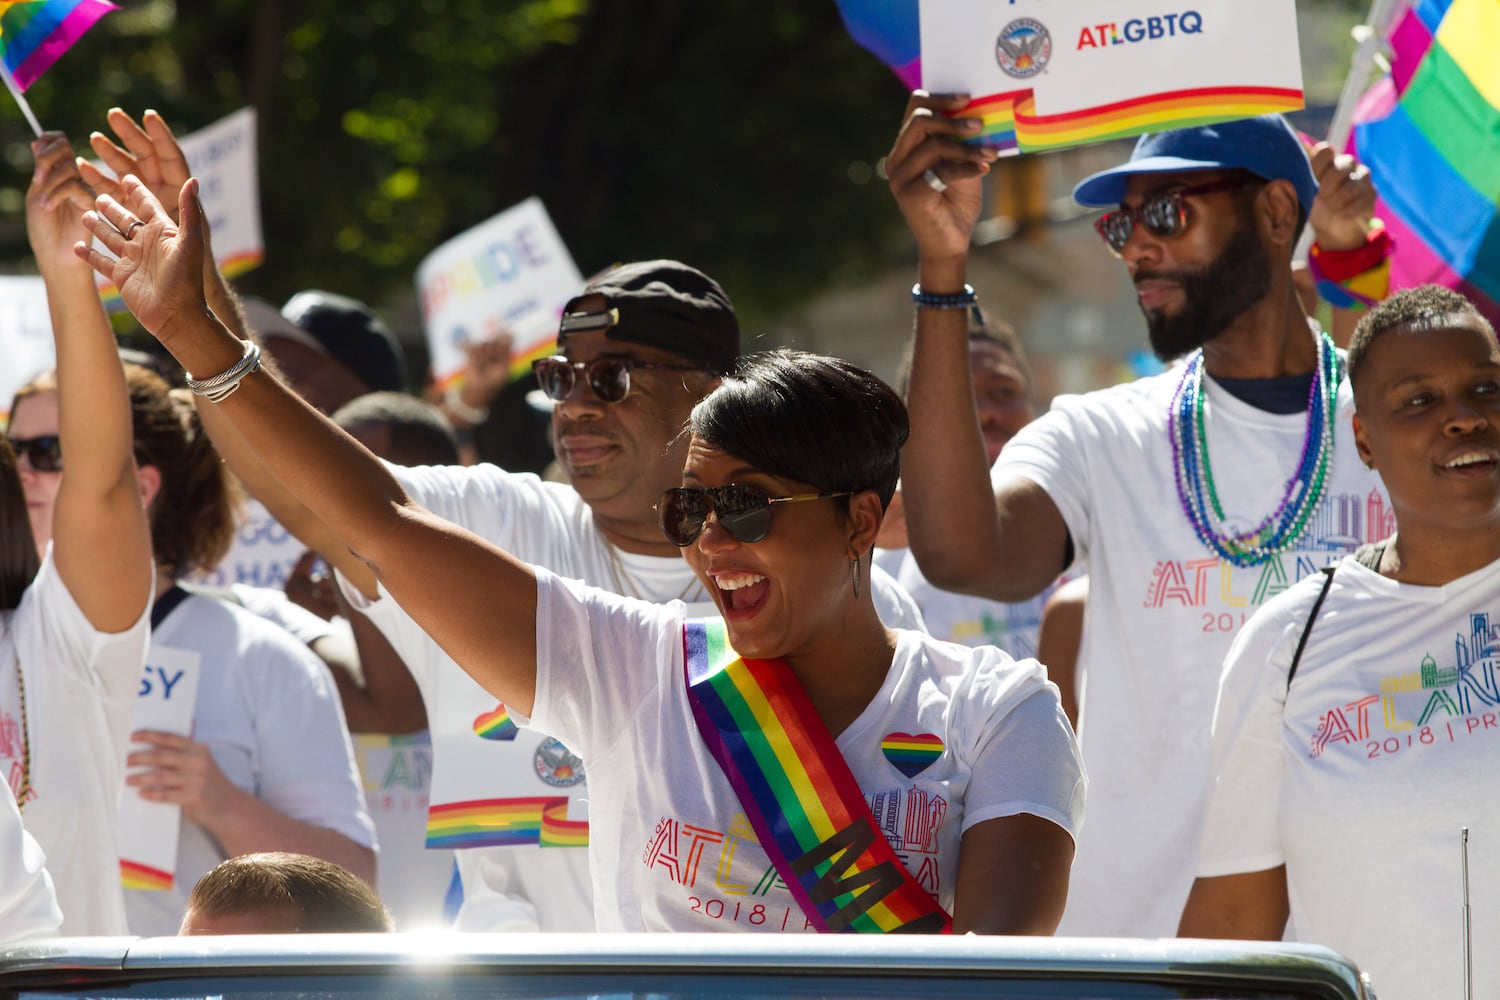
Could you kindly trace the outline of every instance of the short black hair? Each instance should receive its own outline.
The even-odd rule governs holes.
[[[457,436],[451,423],[435,406],[403,392],[381,391],[360,396],[340,407],[330,419],[345,431],[363,425],[384,426],[389,430],[391,454],[379,456],[399,465],[406,466],[435,465],[458,465],[460,460]]]
[[[691,411],[689,430],[706,443],[746,461],[761,471],[812,485],[822,492],[875,490],[884,506],[889,503],[899,478],[900,451],[910,431],[906,407],[892,388],[869,372],[841,359],[785,349],[743,356],[733,371]]]
[[[975,343],[989,343],[1010,354],[1015,361],[1025,381],[1028,395],[1031,391],[1033,376],[1027,355],[1019,334],[1009,323],[983,312],[976,307],[968,311],[968,339],[971,350]],[[896,376],[896,389],[904,400],[908,394],[912,367],[914,362],[915,340],[914,335],[906,342]]]
[[[1384,334],[1393,331],[1419,332],[1451,328],[1461,321],[1473,322],[1493,339],[1495,335],[1492,325],[1467,297],[1449,288],[1429,284],[1398,292],[1375,306],[1361,318],[1352,337],[1347,357],[1347,370],[1352,388],[1374,341]]]

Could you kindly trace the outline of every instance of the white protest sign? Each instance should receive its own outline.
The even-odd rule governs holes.
[[[118,823],[118,839],[122,885],[128,889],[163,890],[173,888],[181,815],[180,805],[144,800],[135,787],[126,785],[122,793]],[[192,732],[201,658],[199,653],[151,644],[134,711],[131,730],[147,729],[189,736]],[[144,744],[133,744],[132,749],[144,748]]]
[[[417,283],[434,380],[441,386],[452,384],[465,368],[464,343],[492,339],[506,330],[513,336],[512,376],[527,373],[531,361],[551,351],[562,306],[579,291],[584,281],[539,198],[533,197],[447,241],[426,257],[417,271]]]
[[[243,503],[234,538],[229,551],[219,565],[212,571],[194,574],[191,582],[218,587],[240,584],[284,590],[296,562],[306,550],[305,546],[275,519],[259,501],[247,497]]]
[[[260,212],[255,110],[250,107],[231,114],[211,125],[178,140],[193,176],[199,178],[201,198],[208,218],[215,258],[226,276],[234,277],[258,266],[265,259]],[[112,285],[101,278],[98,284],[113,308],[120,308],[118,296]],[[95,163],[102,172],[113,174],[103,163]]]
[[[505,707],[469,677],[452,677],[450,670],[438,692],[436,708],[428,706],[434,759],[426,837],[428,848],[514,847],[521,848],[587,847],[587,790],[582,762],[555,739],[517,727]]]
[[[15,392],[34,376],[55,366],[55,351],[44,283],[40,277],[0,277],[0,414],[8,421],[10,408]]]
[[[985,0],[921,0],[919,7],[923,87],[931,92],[970,93],[983,116],[993,145],[1025,151],[1054,148],[1151,131],[1294,109],[1302,105],[1302,82],[1294,0],[1184,0],[1144,0],[1126,5],[1117,0],[1015,0],[1007,5]]]

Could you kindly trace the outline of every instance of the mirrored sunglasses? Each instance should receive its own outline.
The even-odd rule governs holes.
[[[561,355],[534,360],[532,367],[542,392],[555,402],[564,402],[572,395],[579,373],[583,373],[590,388],[599,399],[606,403],[618,403],[625,399],[631,388],[630,372],[637,369],[648,370],[699,371],[703,369],[692,365],[646,362],[627,357],[602,357],[586,362],[573,362]]]
[[[60,437],[56,435],[46,435],[32,438],[9,437],[8,440],[18,459],[24,454],[33,470],[41,472],[60,472],[62,468],[62,458]]]
[[[667,538],[679,547],[691,545],[700,535],[711,512],[715,515],[720,526],[735,540],[744,543],[757,543],[767,538],[771,524],[771,504],[811,501],[852,495],[852,491],[825,492],[772,497],[759,487],[742,484],[729,484],[724,486],[705,488],[676,488],[667,490],[656,507],[662,529]]]
[[[1189,219],[1185,197],[1230,190],[1261,181],[1257,176],[1241,174],[1237,176],[1203,184],[1181,187],[1151,194],[1136,208],[1125,207],[1106,213],[1095,220],[1095,228],[1114,254],[1118,255],[1122,253],[1136,225],[1140,225],[1149,233],[1158,238],[1174,238],[1185,231]]]

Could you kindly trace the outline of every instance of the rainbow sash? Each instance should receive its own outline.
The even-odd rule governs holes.
[[[951,918],[904,867],[877,826],[866,799],[832,737],[784,660],[745,660],[729,647],[722,619],[696,619],[684,624],[685,676],[688,695],[701,736],[734,789],[763,848],[809,920],[821,932],[951,932]]]

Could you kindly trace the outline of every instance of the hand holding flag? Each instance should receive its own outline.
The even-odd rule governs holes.
[[[22,93],[88,30],[104,14],[117,8],[106,0],[0,0],[0,73],[38,137],[42,136],[42,129]]]

